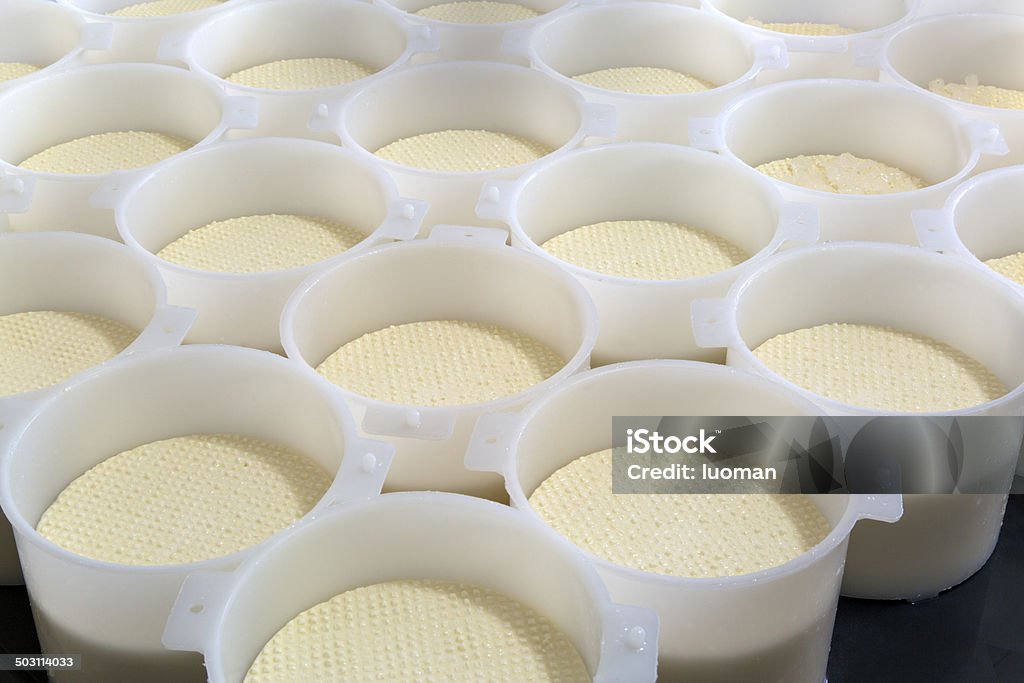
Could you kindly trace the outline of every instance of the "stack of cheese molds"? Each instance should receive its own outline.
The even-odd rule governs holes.
[[[50,671],[52,681],[509,680],[614,682],[824,680],[838,595],[917,602],[966,581],[989,559],[998,538],[1007,495],[766,497],[610,496],[611,417],[633,415],[1024,415],[1024,165],[1024,10],[1007,0],[706,0],[593,2],[457,0],[0,0],[0,506],[0,583],[27,585],[43,652],[83,654],[82,671]],[[997,493],[1024,471],[1020,430],[1009,429],[973,476]]]

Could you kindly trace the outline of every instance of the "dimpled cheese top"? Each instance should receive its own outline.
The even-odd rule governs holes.
[[[489,683],[497,681],[540,683],[584,683],[591,680],[585,664],[567,636],[547,618],[519,602],[494,591],[468,584],[431,580],[410,580],[382,583],[349,590],[294,617],[262,649],[244,679],[245,683],[321,682],[370,683]]]
[[[986,260],[985,263],[988,267],[1000,274],[1024,286],[1024,252],[1018,252],[1018,253],[999,258]]]
[[[498,326],[464,321],[443,320],[403,324],[366,334],[344,345],[317,367],[317,371],[332,382],[360,395],[382,401],[417,406],[450,406],[480,403],[519,393],[543,381],[561,369],[566,361],[552,349],[525,334]]]
[[[108,16],[127,17],[159,17],[180,14],[215,7],[221,4],[223,0],[155,0],[151,1],[133,4],[108,13]]]
[[[749,25],[771,31],[798,35],[815,36],[836,36],[853,34],[859,31],[831,23],[795,22],[794,23],[774,22],[765,23],[755,18],[749,18],[744,22]]]
[[[12,80],[26,76],[36,72],[42,68],[35,65],[16,62],[0,62],[0,82]]]
[[[539,16],[540,12],[524,6],[512,3],[472,0],[438,4],[423,8],[414,14],[431,19],[455,23],[472,24],[497,24],[525,20]]]
[[[72,174],[97,174],[137,168],[150,165],[187,150],[194,145],[193,141],[162,133],[133,131],[124,131],[98,134],[76,139],[53,146],[30,157],[18,165],[23,169],[45,173]]]
[[[751,573],[783,564],[808,551],[827,536],[831,527],[807,496],[795,495],[747,494],[640,494],[618,495],[611,493],[612,449],[578,458],[550,475],[529,497],[530,504],[545,522],[580,548],[613,563],[647,572],[680,577],[720,577]]]
[[[652,95],[663,95],[696,93],[715,88],[715,84],[684,73],[669,69],[653,67],[619,67],[599,70],[575,76],[574,80],[589,85],[609,90],[633,94]]]
[[[331,87],[355,81],[373,74],[375,70],[370,66],[354,61],[336,58],[305,58],[299,59],[280,60],[250,67],[229,75],[225,80],[239,85],[257,88],[277,90],[305,90]]]
[[[146,444],[110,457],[74,480],[42,515],[37,528],[40,534],[69,551],[103,561],[135,566],[189,563],[220,557],[257,544],[301,518],[325,495],[333,477],[311,459],[286,447],[261,440],[234,435],[190,435]]]
[[[241,217],[214,222],[191,231],[166,246],[157,253],[160,258],[181,266],[211,272],[242,273],[262,273],[300,267],[328,259],[356,245],[367,237],[363,233],[334,221],[318,217],[270,214]]]
[[[583,268],[614,276],[647,280],[669,280],[701,277],[729,269],[748,259],[749,255],[733,243],[709,232],[681,224],[661,221],[611,221],[580,227],[557,236],[542,244],[542,248],[557,258]]]
[[[1006,387],[982,364],[954,348],[930,338],[886,327],[860,324],[832,323],[779,335],[766,341],[753,351],[755,356],[777,374],[819,395],[852,405],[879,410],[916,413],[958,410],[995,400],[1007,392]]]
[[[550,153],[551,149],[540,143],[516,135],[484,130],[447,130],[417,135],[395,141],[377,150],[376,155],[381,158],[404,166],[446,172],[479,172],[511,167],[532,162]]]
[[[829,154],[806,156],[802,155],[758,165],[757,170],[772,178],[818,191],[841,194],[872,195],[912,191],[926,187],[926,183],[902,170],[878,161],[857,157],[847,152],[840,155]]]
[[[942,79],[936,79],[929,83],[929,89],[933,92],[949,98],[972,104],[988,107],[1012,109],[1024,109],[1024,91],[979,84],[979,76],[972,74],[967,76],[964,83],[947,83]]]
[[[124,324],[98,316],[79,313],[52,311],[33,311],[0,316],[0,396],[10,395],[42,389],[65,380],[76,374],[113,358],[133,342],[138,335],[138,331]]]

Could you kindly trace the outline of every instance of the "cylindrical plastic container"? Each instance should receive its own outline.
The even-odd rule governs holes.
[[[923,94],[901,87],[854,80],[805,80],[778,84],[758,89],[740,98],[716,119],[695,119],[690,122],[692,143],[698,148],[721,152],[726,157],[752,167],[801,155],[848,154],[891,165],[921,180],[926,187],[916,190],[869,195],[832,193],[774,180],[786,199],[817,204],[821,213],[821,238],[826,241],[859,240],[917,244],[910,212],[917,209],[940,208],[952,190],[975,169],[982,155],[1005,153],[1006,145],[995,126],[963,118],[952,107]]]
[[[17,166],[35,154],[58,144],[96,134],[137,131],[164,133],[201,145],[220,139],[229,128],[253,127],[257,118],[253,102],[247,98],[225,97],[221,90],[204,79],[179,68],[148,64],[114,64],[82,67],[35,78],[0,93],[0,207],[12,212],[8,217],[8,229],[18,231],[72,230],[118,239],[111,212],[90,206],[89,199],[101,185],[115,178],[121,180],[137,173],[138,169],[89,174],[28,171]]]
[[[383,480],[392,449],[388,445],[356,438],[350,415],[337,397],[290,362],[267,352],[219,346],[194,346],[153,352],[116,361],[72,382],[37,406],[26,423],[6,435],[0,463],[0,502],[13,527],[44,653],[80,653],[86,663],[81,671],[52,672],[52,681],[205,681],[201,658],[166,651],[160,642],[167,617],[187,574],[200,569],[233,569],[252,549],[188,564],[133,566],[93,560],[63,549],[35,530],[41,515],[69,483],[110,456],[143,443],[189,434],[229,433],[269,440],[295,448],[330,472],[340,472],[313,512],[345,498],[351,486],[365,492]]]
[[[186,341],[204,343],[229,343],[280,352],[279,322],[284,304],[295,288],[313,272],[386,240],[414,238],[426,209],[420,202],[398,198],[393,181],[379,168],[334,145],[314,141],[276,138],[232,141],[190,152],[157,166],[127,187],[118,179],[100,190],[92,204],[113,207],[120,236],[131,249],[158,268],[167,282],[170,301],[196,309],[199,317]],[[248,262],[239,257],[237,272],[214,272],[183,261],[172,262],[160,256],[164,248],[193,230],[224,219],[276,215],[296,215],[330,219],[364,236],[346,251],[316,253],[317,261],[278,270],[250,273]],[[232,255],[254,251],[245,244],[213,241],[208,248],[218,263],[229,268]],[[283,250],[295,246],[285,238],[267,237],[258,249]]]
[[[896,520],[900,515],[899,496],[852,496],[838,494],[812,496],[815,504],[828,521],[832,532],[812,549],[783,565],[750,574],[716,578],[684,578],[644,572],[589,554],[615,600],[654,608],[660,617],[659,680],[739,683],[743,681],[818,681],[824,679],[849,533],[858,519]],[[467,454],[467,465],[501,473],[514,506],[539,519],[527,498],[555,471],[582,456],[613,447],[612,418],[616,416],[780,415],[816,415],[817,407],[790,390],[749,373],[714,365],[681,361],[647,361],[610,366],[578,375],[516,415],[498,414],[481,419]],[[651,521],[651,533],[671,533],[664,528]]]
[[[510,33],[530,30],[549,17],[560,13],[577,2],[562,0],[516,0],[496,6],[472,8],[483,3],[468,2],[461,12],[457,4],[463,0],[375,0],[377,4],[394,9],[407,23],[427,27],[438,36],[440,49],[418,55],[416,61],[420,63],[442,60],[482,60],[526,63],[524,57],[504,44],[505,39]],[[510,14],[511,21],[504,20],[500,10],[518,11],[518,15]],[[437,5],[448,11],[437,14]]]
[[[1009,145],[1009,154],[1003,157],[983,160],[982,170],[1024,163],[1024,95],[1019,96],[1019,108],[1002,108],[982,105],[947,97],[932,91],[929,86],[938,78],[947,83],[964,84],[973,77],[982,85],[1024,91],[1024,75],[1018,67],[1024,58],[1024,8],[1018,6],[1015,14],[962,14],[928,17],[904,27],[885,43],[879,58],[883,71],[882,79],[925,92],[953,106],[967,117],[997,124]]]
[[[517,181],[497,181],[486,184],[477,210],[483,218],[502,220],[512,228],[513,243],[569,271],[585,286],[597,305],[601,329],[593,356],[594,364],[649,358],[680,358],[723,361],[724,353],[699,348],[695,342],[686,312],[695,298],[724,295],[735,280],[758,265],[789,240],[814,242],[817,237],[817,210],[812,206],[784,202],[779,192],[765,178],[719,156],[679,146],[656,143],[624,143],[586,148],[543,163]],[[733,243],[748,255],[747,260],[725,270],[699,277],[662,280],[622,277],[592,270],[561,260],[544,249],[546,241],[578,228],[603,221],[652,219],[692,226]]]
[[[596,312],[582,285],[563,270],[535,256],[506,245],[507,232],[493,229],[438,226],[429,239],[378,247],[312,277],[302,284],[287,304],[280,329],[286,355],[316,368],[334,351],[365,334],[407,323],[436,320],[456,320],[497,325],[526,334],[553,349],[566,363],[553,375],[521,392],[482,403],[448,406],[401,405],[369,398],[338,387],[365,433],[386,438],[397,446],[396,457],[386,485],[388,490],[441,490],[500,498],[503,494],[499,477],[467,471],[462,463],[466,445],[478,416],[494,411],[513,410],[587,366],[597,334]]]
[[[395,179],[402,195],[425,200],[430,206],[424,228],[440,224],[476,224],[474,207],[484,181],[517,177],[530,169],[532,163],[481,171],[441,171],[408,166],[380,159],[373,153],[394,141],[421,134],[449,130],[483,130],[520,136],[554,150],[551,156],[581,145],[588,136],[612,137],[614,130],[614,113],[607,105],[588,104],[577,91],[538,71],[514,65],[480,62],[447,62],[407,68],[368,83],[336,105],[318,107],[318,117],[312,125],[336,131],[345,146],[383,166]]]
[[[257,99],[261,119],[257,128],[234,134],[238,136],[282,136],[332,138],[329,132],[313,133],[308,125],[316,103],[339,97],[353,87],[350,80],[321,85],[312,83],[303,88],[285,75],[260,74],[240,81],[231,78],[235,74],[252,68],[288,64],[282,60],[346,59],[354,75],[384,74],[406,62],[412,54],[436,49],[436,36],[426,27],[414,28],[404,24],[396,13],[364,2],[349,0],[278,0],[270,2],[244,4],[214,15],[193,32],[167,35],[161,49],[161,57],[186,63],[194,71],[210,78],[230,94],[247,95]],[[339,68],[336,78],[352,76]],[[313,70],[321,67],[311,64],[307,68]]]
[[[169,621],[163,641],[169,648],[204,652],[210,683],[240,683],[264,644],[298,613],[348,590],[386,581],[417,579],[451,581],[489,588],[521,602],[551,620],[575,645],[595,683],[649,683],[656,679],[657,618],[650,610],[613,604],[592,566],[575,550],[542,525],[502,505],[463,496],[438,493],[398,493],[347,505],[292,528],[231,573],[202,571],[187,578]],[[501,659],[500,649],[489,656]],[[394,646],[379,642],[380,649]]]
[[[37,311],[75,312],[96,315],[128,325],[140,331],[139,336],[120,353],[130,354],[180,343],[194,319],[194,311],[167,306],[164,284],[155,270],[133,256],[123,245],[91,236],[70,234],[0,235],[0,315]],[[60,389],[66,381],[48,388],[0,397],[0,431],[16,430],[18,424],[39,400]],[[7,521],[0,518],[0,585],[22,583],[22,577],[13,538]]]
[[[71,8],[91,22],[103,22],[112,26],[112,42],[107,50],[90,54],[90,61],[94,63],[129,62],[156,62],[162,37],[167,33],[185,31],[195,28],[207,18],[223,10],[241,4],[246,0],[211,0],[203,7],[191,11],[175,12],[174,2],[160,2],[156,0],[56,0],[58,4]],[[144,5],[155,2],[153,9],[147,10]]]
[[[883,40],[918,15],[921,9],[922,0],[866,0],[854,3],[841,0],[708,0],[702,0],[706,9],[739,23],[754,35],[782,38],[790,51],[790,67],[783,71],[767,71],[759,78],[759,82],[766,83],[795,79],[832,77],[876,80],[879,72],[877,61],[863,52],[862,46],[876,40]]]
[[[752,351],[773,336],[826,323],[856,323],[885,326],[928,337],[949,345],[985,365],[1010,391],[996,400],[962,409],[932,414],[948,416],[989,415],[1020,416],[1024,400],[1024,367],[1016,350],[1024,340],[1024,298],[996,277],[959,259],[908,246],[882,244],[838,243],[786,251],[735,285],[726,299],[695,302],[693,312],[696,340],[703,346],[728,349],[727,363],[769,377],[821,405],[827,414],[871,417],[901,413],[847,404],[809,391],[770,370]],[[1007,496],[996,493],[905,495],[905,515],[893,526],[864,524],[852,536],[843,593],[855,597],[917,600],[935,595],[969,578],[988,561],[998,537]],[[1004,439],[992,436],[965,443],[965,473],[969,467],[975,490],[1009,491],[1020,445],[1020,435],[1006,434]]]
[[[111,41],[111,25],[102,23],[87,23],[73,11],[44,0],[13,0],[0,7],[0,89],[47,70],[56,70],[79,63],[86,51],[107,49]]]
[[[765,69],[784,69],[788,62],[785,45],[780,40],[769,38],[757,39],[726,20],[693,8],[658,2],[579,6],[546,21],[538,27],[506,38],[506,46],[518,46],[537,68],[578,89],[589,101],[614,105],[618,120],[616,140],[665,142],[688,144],[688,118],[716,116],[733,97],[754,87],[755,78]],[[573,77],[622,66],[668,69],[705,82],[711,89],[677,94],[630,94],[583,83]]]

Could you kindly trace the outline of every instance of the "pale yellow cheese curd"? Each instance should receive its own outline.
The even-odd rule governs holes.
[[[186,13],[214,7],[222,4],[223,0],[152,0],[154,1],[134,4],[109,12],[107,16],[124,17],[160,17]]]
[[[376,584],[350,590],[304,611],[287,623],[262,649],[244,679],[246,683],[279,683],[299,681],[306,683],[453,683],[474,682],[585,683],[591,679],[582,659],[566,635],[547,618],[519,602],[494,591],[473,585],[440,581],[408,580]]]
[[[1018,252],[1018,253],[999,258],[986,260],[985,263],[988,267],[1000,274],[1024,286],[1024,252]]]
[[[848,153],[837,155],[826,154],[794,157],[766,163],[756,167],[761,173],[781,181],[819,191],[839,194],[874,195],[912,191],[928,186],[923,181],[900,169],[876,160],[861,158]]]
[[[596,87],[630,94],[657,95],[691,94],[705,91],[717,87],[713,83],[679,71],[657,67],[618,67],[599,70],[575,76],[574,80]]]
[[[301,58],[275,61],[250,67],[229,75],[225,80],[240,85],[256,88],[276,90],[305,90],[331,87],[356,81],[371,75],[375,72],[374,68],[359,62],[337,58]]]
[[[700,277],[727,270],[747,260],[750,255],[733,243],[712,233],[682,224],[662,221],[611,221],[580,227],[552,238],[541,245],[548,253],[568,263],[600,273],[621,277],[648,280],[670,280]]]
[[[745,494],[640,494],[618,495],[612,493],[612,449],[577,458],[548,477],[529,497],[530,505],[546,523],[579,547],[610,562],[638,570],[671,576],[701,578],[741,575],[781,565],[808,551],[831,532],[827,521],[809,498],[801,495]]]
[[[1024,109],[1024,91],[980,84],[978,76],[971,74],[966,77],[964,83],[948,83],[941,79],[936,79],[929,83],[929,89],[933,92],[955,100],[986,107],[1013,109]]]
[[[837,36],[853,34],[859,31],[833,23],[797,22],[763,22],[755,18],[749,18],[744,22],[749,25],[771,31],[806,36]]]
[[[41,67],[31,64],[16,62],[0,62],[0,82],[4,82],[30,75],[39,71]]]
[[[498,326],[458,320],[441,320],[402,324],[366,334],[344,345],[316,368],[318,372],[332,382],[362,396],[386,402],[417,406],[450,406],[480,403],[519,393],[543,381],[561,369],[566,361],[551,348],[528,335]]]
[[[948,411],[966,408],[997,399],[1007,393],[1007,389],[993,373],[979,362],[954,348],[930,338],[887,327],[857,324],[832,323],[781,334],[766,341],[753,351],[755,356],[777,374],[816,394],[856,406],[878,410],[916,413]]]
[[[312,216],[267,214],[233,218],[215,222],[192,230],[157,252],[160,258],[181,266],[210,272],[243,273],[249,274],[283,270],[304,266],[328,259],[341,253],[361,242],[367,236],[363,233],[332,220]]]
[[[71,174],[99,174],[137,168],[150,165],[187,150],[196,143],[179,137],[162,133],[141,131],[121,131],[93,135],[68,141],[51,147],[36,154],[18,164],[23,169],[44,173]]]
[[[414,14],[431,19],[453,23],[474,24],[497,24],[525,20],[539,16],[540,12],[519,4],[481,0],[465,0],[438,4],[423,8]]]
[[[112,456],[74,480],[47,509],[36,526],[40,534],[62,547],[83,556],[114,563],[143,566],[189,563],[220,557],[255,545],[300,519],[321,499],[332,482],[332,475],[306,456],[278,444],[235,435],[191,435],[149,443]]]
[[[550,153],[552,149],[538,142],[510,134],[484,130],[446,130],[417,135],[397,140],[377,150],[376,155],[381,158],[404,166],[446,172],[479,172],[511,167],[532,162]]]
[[[113,358],[134,341],[139,332],[127,325],[95,315],[56,311],[32,311],[0,316],[0,396],[10,395],[42,389],[65,380],[76,374]]]

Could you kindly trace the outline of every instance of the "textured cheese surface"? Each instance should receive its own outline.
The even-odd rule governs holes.
[[[395,141],[377,150],[376,156],[405,166],[447,172],[476,172],[511,167],[532,162],[550,153],[551,149],[538,142],[510,134],[483,130],[447,130],[417,135]]]
[[[330,258],[349,249],[365,239],[366,235],[335,221],[309,216],[267,214],[234,218],[215,222],[192,230],[160,250],[157,254],[162,259],[185,267],[212,272],[241,273],[256,273],[276,271],[308,265]]]
[[[494,24],[518,21],[534,18],[541,14],[537,11],[524,6],[512,3],[472,0],[467,0],[433,5],[422,9],[414,13],[419,16],[431,19],[455,23],[472,24]]]
[[[1018,253],[1003,257],[984,261],[988,267],[1000,274],[1024,286],[1024,252],[1018,252]]]
[[[73,174],[97,174],[137,168],[150,165],[187,150],[194,145],[193,141],[162,133],[134,131],[124,131],[98,134],[76,139],[53,146],[30,157],[18,165],[23,169],[46,173]]]
[[[852,34],[859,31],[832,23],[795,22],[791,23],[779,22],[770,22],[766,23],[754,18],[748,18],[745,23],[766,30],[797,35],[814,36],[835,36]]]
[[[0,62],[0,82],[4,82],[32,74],[40,70],[40,67],[30,64],[15,62]]]
[[[949,98],[976,105],[998,108],[1015,109],[1024,109],[1024,91],[980,84],[978,77],[974,75],[968,75],[963,83],[948,83],[941,79],[937,79],[929,83],[929,89],[933,92]]]
[[[612,449],[575,459],[548,477],[529,497],[530,504],[545,522],[579,547],[610,562],[648,572],[681,577],[715,577],[739,575],[778,566],[806,552],[826,537],[831,527],[809,498],[799,495],[737,494],[640,494],[618,495],[612,493]]]
[[[362,396],[393,403],[416,406],[448,406],[480,403],[519,393],[543,381],[561,369],[566,361],[546,345],[522,333],[498,326],[464,321],[443,320],[412,323],[394,326],[364,335],[344,345],[318,366],[317,371],[332,382]]]
[[[128,565],[159,565],[195,562],[226,555],[257,544],[301,518],[323,497],[333,477],[309,458],[281,445],[235,435],[190,435],[146,444],[110,457],[74,480],[56,499],[39,520],[38,533],[72,552],[99,560]]]
[[[904,412],[936,412],[966,408],[996,399],[1008,392],[1006,387],[982,364],[950,346],[930,338],[886,327],[856,324],[832,323],[783,334],[769,339],[754,350],[754,354],[774,372],[816,394],[857,406],[881,410]]]
[[[215,7],[221,4],[223,0],[155,0],[151,1],[133,4],[108,13],[109,16],[126,17],[159,17],[180,14]]]
[[[618,67],[599,70],[575,76],[574,79],[585,84],[609,90],[633,94],[654,95],[686,94],[701,92],[716,87],[713,83],[698,78],[694,76],[666,68],[650,67]]]
[[[582,659],[568,638],[550,620],[526,606],[499,593],[472,585],[438,581],[407,580],[376,584],[350,590],[305,611],[291,620],[264,646],[245,678],[245,683],[279,683],[284,681],[366,683],[490,683],[499,681],[539,683],[584,683],[591,680]]]
[[[76,374],[113,358],[133,342],[139,332],[121,323],[97,316],[79,313],[52,311],[33,311],[0,316],[0,396],[39,390],[65,380]]]
[[[367,65],[354,61],[335,58],[302,58],[276,61],[254,66],[229,75],[226,80],[239,85],[272,90],[302,90],[332,87],[361,79],[373,74],[375,69]]]
[[[919,189],[928,186],[919,179],[902,170],[875,160],[857,157],[847,152],[840,155],[829,154],[806,156],[802,155],[763,164],[757,167],[758,171],[781,181],[819,191],[842,194],[871,195],[905,192]]]
[[[547,252],[564,261],[593,271],[622,277],[649,280],[669,280],[702,277],[734,267],[749,258],[748,254],[732,242],[706,231],[681,224],[661,221],[612,221],[581,227],[556,236],[541,245]]]

